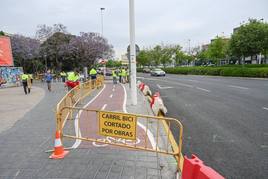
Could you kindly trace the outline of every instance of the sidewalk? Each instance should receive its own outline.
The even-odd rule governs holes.
[[[31,110],[23,117],[10,129],[4,132],[0,133],[0,178],[14,178],[18,179],[39,178],[82,178],[103,179],[107,178],[112,179],[145,178],[149,179],[156,178],[174,178],[174,166],[176,167],[173,157],[159,155],[150,152],[136,151],[122,148],[107,146],[96,147],[89,142],[83,142],[68,154],[64,160],[54,160],[48,159],[49,154],[44,151],[53,147],[55,127],[55,118],[53,109],[65,92],[61,83],[54,83],[54,92],[50,93],[46,92],[45,97]],[[94,101],[93,99],[102,89],[96,90],[92,95],[82,102],[81,106],[85,106],[89,101],[93,101],[87,107],[107,110],[124,111],[122,102],[124,89],[120,84],[116,85],[112,98],[110,93],[113,89],[112,84],[106,83],[106,87]],[[139,104],[135,107],[130,105],[130,96],[126,101],[126,110],[131,113],[151,114],[150,109],[143,96],[138,93],[138,98]],[[68,141],[65,138],[64,143],[65,147],[69,147],[73,145],[75,141]],[[128,85],[125,85],[126,93],[129,94],[129,90]],[[117,100],[111,100],[118,94]],[[116,101],[116,105],[112,104]],[[83,128],[81,129],[83,135]]]
[[[23,87],[19,87],[5,88],[0,89],[0,133],[10,128],[21,118],[37,104],[41,101],[45,94],[45,92],[42,88],[34,86],[33,87],[30,94],[26,95],[24,94]]]

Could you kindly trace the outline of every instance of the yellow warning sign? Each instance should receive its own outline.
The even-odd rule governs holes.
[[[128,114],[120,113],[108,112],[100,111],[99,114],[99,134],[102,135],[107,136],[116,137],[124,139],[136,140],[136,117],[137,116]]]

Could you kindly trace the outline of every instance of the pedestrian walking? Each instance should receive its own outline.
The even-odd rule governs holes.
[[[47,84],[48,90],[49,91],[51,92],[51,84],[53,77],[51,73],[50,74],[50,70],[49,69],[45,75],[45,80]]]
[[[29,95],[31,91],[32,81],[33,81],[32,76],[31,74],[28,74],[27,83],[28,93]]]
[[[66,72],[62,71],[60,74],[62,82],[65,83],[66,78],[67,76]]]
[[[27,86],[28,75],[23,73],[21,76],[22,83],[25,94],[26,96],[28,92],[28,84]]]
[[[28,75],[30,79],[30,83],[33,84],[33,75],[32,74],[28,74]]]

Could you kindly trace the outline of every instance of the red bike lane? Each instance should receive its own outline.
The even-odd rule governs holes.
[[[137,136],[137,140],[135,141],[117,138],[112,137],[108,137],[99,135],[99,126],[98,117],[96,112],[92,112],[82,111],[79,116],[80,119],[77,127],[80,127],[81,137],[86,138],[97,139],[101,141],[105,141],[111,143],[119,143],[121,144],[141,146],[145,147],[145,143],[147,148],[152,148],[151,142],[146,134],[144,126],[139,123],[136,129]],[[110,111],[115,112],[124,112],[124,102],[127,97],[125,92],[123,86],[119,84],[114,85],[111,83],[106,83],[103,90],[99,94],[96,99],[95,99],[85,106],[87,109],[98,110]],[[116,147],[111,145],[94,142],[82,141],[78,148],[101,147],[111,147],[115,148]]]

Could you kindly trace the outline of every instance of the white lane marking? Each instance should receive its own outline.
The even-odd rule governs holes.
[[[190,85],[183,83],[176,82],[175,84],[176,84],[187,87],[192,88],[193,88],[193,85]]]
[[[137,79],[144,79],[144,77],[137,77]]]
[[[230,87],[241,89],[248,90],[250,88],[245,87],[232,85],[227,85]]]
[[[208,92],[212,92],[211,91],[203,88],[197,87],[196,86],[197,89]]]
[[[103,110],[107,107],[107,103],[106,105],[105,103],[101,109],[102,110]]]
[[[192,80],[188,79],[187,81],[195,82],[199,83],[200,82],[196,80]]]
[[[112,90],[114,93],[115,89],[115,88],[113,88]]]
[[[264,110],[268,110],[268,108],[267,107],[263,107]]]
[[[19,175],[20,171],[21,170],[18,170],[15,175],[15,178]]]
[[[160,86],[158,83],[157,86],[159,89],[170,89],[174,87],[165,86],[167,87]]]
[[[79,111],[79,112],[76,116],[75,121],[74,119],[75,127],[75,131],[76,137],[81,137],[81,132],[80,128],[78,128],[79,125],[78,124],[79,120],[78,122],[78,116],[80,116],[82,112],[83,111]],[[106,87],[105,83],[104,86],[102,90],[92,99],[85,105],[82,107],[85,108],[90,104],[103,92]],[[82,141],[78,139],[77,138],[75,142],[71,148],[75,149],[76,148],[80,145]]]
[[[111,99],[113,96],[113,94],[111,94],[110,97]]]
[[[268,148],[268,145],[262,145],[259,147],[264,148]]]
[[[148,128],[147,130],[147,134],[150,141],[152,145],[153,149],[156,149],[156,143],[154,137],[152,133]],[[126,114],[127,113],[126,106],[127,95],[126,90],[124,86],[124,85],[121,84],[122,88],[123,86],[124,92],[124,97],[123,110]],[[146,127],[142,124],[139,122],[138,121],[138,126],[141,127],[146,133]]]

